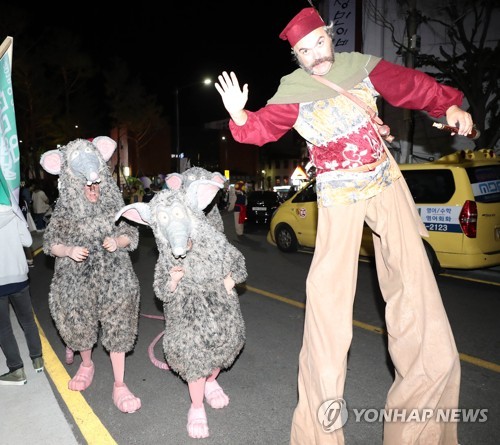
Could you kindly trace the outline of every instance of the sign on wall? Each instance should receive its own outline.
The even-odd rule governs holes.
[[[356,35],[356,0],[331,0],[325,4],[326,14],[323,15],[323,18],[328,25],[332,21],[335,35],[334,36],[334,46],[336,52],[350,52],[355,51]]]

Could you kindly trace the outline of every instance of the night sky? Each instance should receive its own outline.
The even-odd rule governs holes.
[[[241,83],[249,83],[249,101],[246,107],[253,109],[263,106],[274,93],[281,77],[296,68],[292,60],[288,43],[279,39],[279,34],[293,16],[304,7],[310,6],[306,0],[228,1],[185,2],[171,7],[172,12],[166,17],[146,11],[129,12],[124,20],[130,32],[122,36],[134,53],[142,53],[142,59],[138,59],[136,67],[140,76],[165,103],[172,100],[173,91],[176,86],[181,87],[179,95],[182,115],[187,113],[195,119],[197,114],[201,120],[224,119],[227,115],[219,95],[213,86],[191,86],[183,88],[209,76],[214,82],[222,70],[235,71]],[[131,57],[129,53],[122,47],[122,56]],[[138,24],[137,31],[133,31],[134,23]],[[120,46],[111,44],[111,50]]]
[[[246,107],[252,110],[263,106],[274,93],[281,77],[297,67],[292,60],[288,43],[279,39],[279,34],[293,16],[303,8],[310,6],[307,0],[252,0],[247,2],[221,0],[207,1],[168,2],[137,2],[135,7],[120,6],[115,8],[108,3],[102,11],[91,2],[73,3],[67,5],[67,9],[47,9],[48,3],[41,2],[26,8],[26,16],[32,17],[32,32],[53,26],[66,26],[83,36],[84,45],[104,66],[115,54],[128,61],[132,71],[140,78],[150,94],[156,95],[167,114],[173,112],[174,94],[176,87],[180,87],[179,100],[183,119],[187,115],[195,121],[204,122],[228,118],[219,95],[213,85],[206,87],[200,82],[208,76],[214,81],[223,70],[235,71],[241,83],[249,83],[249,100]],[[188,86],[199,81],[201,86]],[[14,52],[16,47],[16,40],[14,35]]]

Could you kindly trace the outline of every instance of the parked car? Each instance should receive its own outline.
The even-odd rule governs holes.
[[[270,223],[273,214],[283,201],[277,192],[271,191],[252,191],[247,196],[247,206],[246,219],[245,223],[254,224],[261,224],[265,225]]]
[[[399,165],[411,192],[422,220],[429,233],[429,238],[422,238],[433,269],[438,272],[441,268],[472,269],[500,266],[500,158],[495,155],[493,151],[484,149],[476,151],[459,151],[433,162],[414,164],[403,164]],[[292,197],[281,205],[273,216],[267,238],[269,242],[285,252],[293,252],[300,248],[314,248],[316,235],[317,213],[315,181],[312,180]],[[373,256],[373,247],[371,230],[365,225],[360,251],[360,255]]]
[[[288,199],[294,195],[297,191],[299,187],[296,185],[289,185],[285,186],[274,186],[273,189],[276,193],[277,192],[281,200],[284,201]]]

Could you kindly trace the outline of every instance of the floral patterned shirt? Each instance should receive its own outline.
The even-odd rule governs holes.
[[[391,156],[372,171],[366,172],[349,172],[350,169],[375,162],[379,159],[386,148],[371,123],[368,114],[345,96],[339,95],[332,90],[332,97],[307,102],[295,103],[270,103],[256,112],[247,111],[248,119],[244,125],[238,126],[231,120],[230,129],[236,141],[260,146],[277,140],[293,127],[306,140],[311,159],[317,170],[318,206],[331,206],[337,204],[349,204],[375,196],[402,174]],[[434,79],[424,73],[381,60],[367,76],[348,90],[351,94],[355,94],[376,111],[376,97],[380,95],[393,106],[427,111],[432,117],[439,117],[445,114],[447,109],[453,105],[461,105],[463,94],[454,88],[440,84]]]

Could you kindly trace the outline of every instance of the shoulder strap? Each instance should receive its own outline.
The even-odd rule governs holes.
[[[382,120],[372,108],[356,96],[343,89],[343,88],[327,79],[322,76],[313,74],[310,76],[319,82],[333,89],[348,98],[352,101],[359,107],[367,113],[372,121],[380,127],[384,125],[384,134],[379,135],[389,142],[392,142],[394,138],[390,133],[390,129],[386,126]],[[379,134],[381,129],[378,129]]]
[[[343,89],[343,88],[333,82],[330,81],[322,76],[312,74],[311,76],[316,80],[323,84],[328,86],[336,91],[341,94],[345,96],[355,103],[362,109],[367,112],[371,119],[372,119],[379,124],[383,124],[382,120],[378,117],[376,112],[364,102],[356,96]]]

